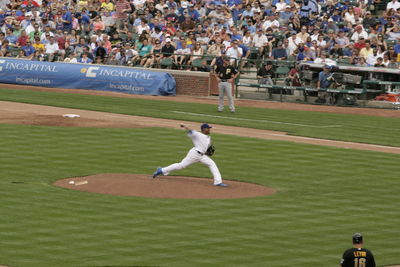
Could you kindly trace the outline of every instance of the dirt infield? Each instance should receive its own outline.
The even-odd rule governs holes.
[[[84,191],[127,196],[138,196],[160,198],[237,198],[263,196],[274,193],[274,189],[262,186],[231,181],[227,181],[229,188],[221,188],[212,186],[212,179],[172,176],[150,179],[149,175],[133,174],[99,174],[87,177],[73,178],[77,181],[85,181],[89,182],[78,186],[67,183],[72,179],[64,179],[56,182],[55,185],[71,189]],[[18,103],[0,101],[0,123],[15,124],[24,124],[44,126],[77,127],[125,128],[154,127],[179,128],[181,121],[134,116],[55,107]],[[346,142],[311,138],[287,135],[283,132],[261,130],[219,125],[213,125],[213,133],[217,133],[273,140],[280,140],[346,148],[377,151],[400,154],[400,148],[394,147]],[[239,100],[235,102],[239,106],[250,106],[262,108],[300,110],[347,114],[370,115],[386,117],[400,117],[400,111],[394,110],[387,110],[352,108],[269,102],[265,101]],[[182,96],[174,97],[162,97],[131,95],[118,93],[86,90],[56,89],[10,85],[0,85],[4,88],[21,89],[110,96],[147,99],[154,99],[166,101],[191,102],[213,104],[217,103],[216,98],[199,98]],[[64,114],[78,114],[80,118],[64,118]],[[198,124],[191,122],[183,122],[197,129]]]
[[[89,176],[70,178],[57,181],[54,185],[65,188],[88,192],[125,196],[133,196],[157,198],[195,199],[220,199],[243,198],[256,197],[269,195],[277,192],[274,189],[259,185],[234,181],[224,181],[230,184],[228,188],[212,186],[212,179],[175,176],[158,177],[153,180],[149,174],[97,174]],[[69,184],[72,180],[74,184]]]
[[[384,117],[393,117],[400,118],[400,110],[392,110],[369,108],[348,107],[344,107],[320,105],[301,104],[293,103],[258,100],[252,100],[236,99],[235,104],[238,107],[254,107],[270,109],[278,109],[291,110],[308,111],[332,113],[345,114],[366,115],[370,115]],[[79,94],[105,96],[128,98],[149,99],[155,99],[163,101],[186,102],[210,104],[217,104],[218,102],[217,97],[203,97],[181,96],[152,96],[128,94],[114,92],[90,90],[49,88],[43,87],[8,84],[0,84],[0,88],[31,90],[40,91],[57,92]]]
[[[17,124],[74,127],[92,127],[115,128],[159,127],[174,128],[178,129],[181,122],[198,129],[197,123],[163,119],[99,112],[46,106],[0,101],[0,123]],[[347,148],[364,150],[368,150],[392,153],[400,154],[400,147],[395,147],[329,140],[296,136],[290,136],[283,132],[253,129],[238,127],[218,125],[213,124],[213,133],[217,133],[273,140],[281,140],[295,142]],[[64,118],[63,114],[79,114],[80,118]]]

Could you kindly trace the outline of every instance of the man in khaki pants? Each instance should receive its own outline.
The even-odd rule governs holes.
[[[217,77],[219,92],[219,99],[218,112],[222,112],[224,108],[224,94],[226,94],[228,99],[229,107],[230,111],[233,113],[235,112],[234,99],[233,101],[232,90],[232,82],[238,75],[239,74],[236,68],[230,64],[230,61],[228,57],[224,57],[223,60],[223,64],[218,66],[215,70]]]

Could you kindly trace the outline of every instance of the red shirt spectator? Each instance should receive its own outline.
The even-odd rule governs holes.
[[[22,4],[28,7],[34,7],[32,6],[37,7],[41,6],[36,2],[37,1],[32,0],[26,0],[22,2]]]
[[[131,7],[128,1],[124,0],[118,0],[116,3],[116,18],[120,19],[124,19],[128,17],[127,13],[131,11]]]
[[[366,39],[361,38],[359,41],[354,44],[354,48],[358,48],[356,49],[360,50],[363,48],[366,47],[365,40]]]
[[[21,46],[26,46],[27,41],[29,40],[29,36],[27,36],[25,31],[21,31],[21,35],[20,36],[17,40],[17,45],[23,47]]]

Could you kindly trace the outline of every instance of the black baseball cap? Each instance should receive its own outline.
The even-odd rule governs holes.
[[[361,234],[362,233],[356,233],[352,236],[353,244],[361,244],[363,242],[363,238]]]
[[[212,128],[209,124],[205,123],[201,125],[201,130],[209,128]]]

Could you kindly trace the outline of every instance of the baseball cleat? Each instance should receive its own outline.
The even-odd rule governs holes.
[[[153,178],[157,178],[156,177],[163,174],[162,172],[162,168],[160,167],[158,168],[157,169],[153,174]]]
[[[216,184],[215,186],[224,187],[228,187],[228,185],[224,183],[218,183],[220,184]]]

